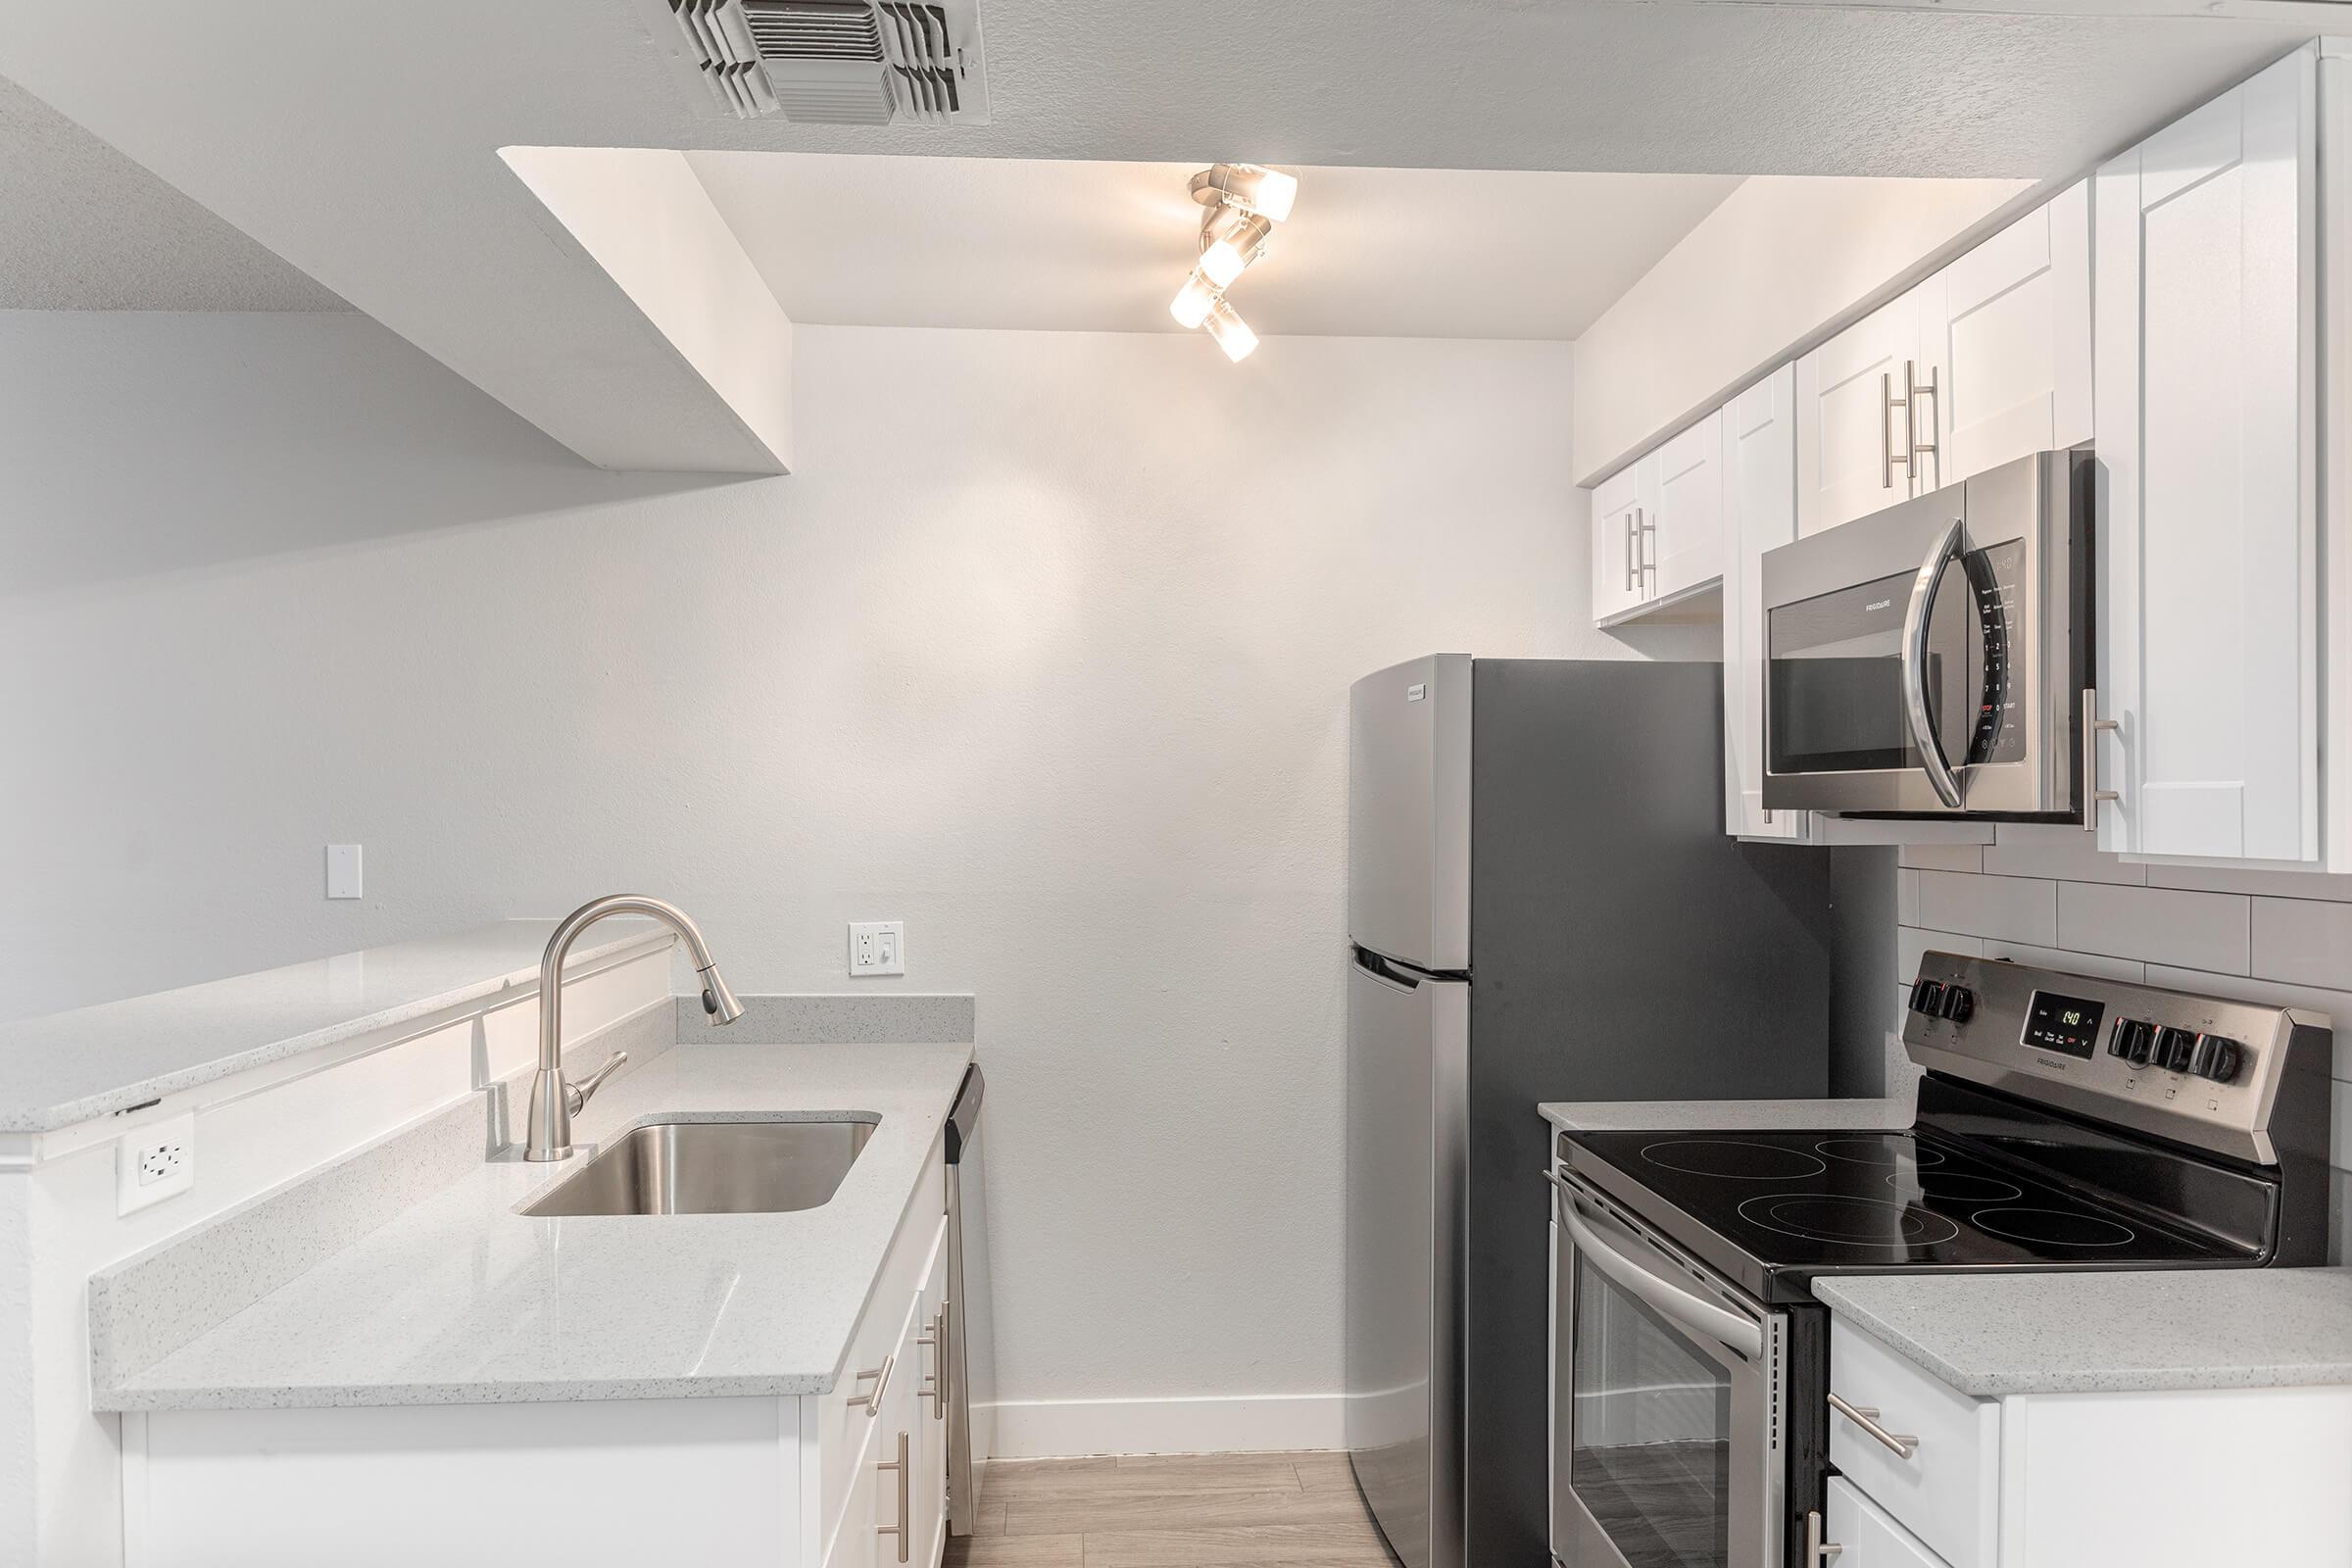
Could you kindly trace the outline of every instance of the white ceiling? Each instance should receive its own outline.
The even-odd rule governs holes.
[[[1196,165],[707,151],[689,156],[699,177],[790,318],[808,323],[1178,332],[1166,307],[1197,253],[1200,210],[1187,192]],[[1300,170],[1301,195],[1267,255],[1230,292],[1235,306],[1261,334],[1571,339],[1739,183],[1737,176],[1396,171],[1330,167]]]
[[[0,310],[336,311],[348,309],[339,298],[195,202],[5,77],[0,77]]]
[[[2270,0],[1977,0],[1974,5],[1820,6],[1670,0],[982,0],[994,122],[987,127],[860,129],[705,118],[673,71],[674,26],[647,0],[408,0],[396,5],[294,5],[275,0],[208,0],[205,5],[141,7],[135,26],[107,5],[15,5],[0,37],[0,71],[577,450],[662,443],[684,462],[745,472],[762,467],[724,404],[578,248],[548,232],[546,214],[495,155],[502,145],[695,148],[1200,163],[1231,157],[1290,166],[2028,176],[2070,174],[2344,17],[2342,7]]]

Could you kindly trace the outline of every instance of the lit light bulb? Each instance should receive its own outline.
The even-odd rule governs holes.
[[[1287,220],[1297,197],[1298,182],[1295,175],[1273,170],[1260,170],[1255,189],[1249,198],[1249,204],[1268,219],[1277,221]]]
[[[1230,285],[1263,251],[1266,239],[1271,230],[1271,221],[1263,216],[1232,214],[1217,228],[1201,254],[1199,268],[1219,290]]]
[[[1208,316],[1215,301],[1215,288],[1200,270],[1195,269],[1170,306],[1170,314],[1177,322],[1188,329],[1200,326]]]
[[[1230,361],[1238,362],[1249,356],[1258,345],[1258,337],[1227,302],[1220,298],[1214,302],[1205,319],[1207,330]]]

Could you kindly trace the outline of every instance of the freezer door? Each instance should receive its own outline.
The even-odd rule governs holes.
[[[1364,1498],[1403,1568],[1461,1568],[1464,1555],[1462,1338],[1469,985],[1413,976],[1358,950],[1349,968],[1347,1207],[1346,1441]]]
[[[1349,935],[1356,945],[1423,970],[1465,970],[1470,966],[1469,928],[1471,732],[1471,658],[1440,654],[1383,670],[1354,683],[1350,700],[1349,808]]]

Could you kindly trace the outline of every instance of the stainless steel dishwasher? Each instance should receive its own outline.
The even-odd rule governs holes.
[[[980,1114],[986,1087],[983,1072],[976,1063],[968,1069],[945,1130],[948,1219],[947,1255],[948,1423],[948,1520],[951,1535],[969,1536],[977,1525],[979,1494],[993,1447],[996,1412],[991,1300]]]

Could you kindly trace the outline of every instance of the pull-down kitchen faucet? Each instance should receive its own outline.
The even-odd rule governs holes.
[[[609,895],[582,906],[557,926],[544,953],[540,975],[538,1063],[530,1091],[527,1139],[521,1155],[526,1161],[549,1162],[571,1155],[570,1123],[610,1074],[628,1059],[625,1053],[616,1053],[577,1086],[566,1082],[562,1069],[562,969],[572,944],[586,928],[606,917],[618,914],[651,916],[670,926],[687,945],[702,983],[702,1003],[714,1025],[732,1023],[744,1010],[717,968],[694,921],[666,901],[636,895]]]

